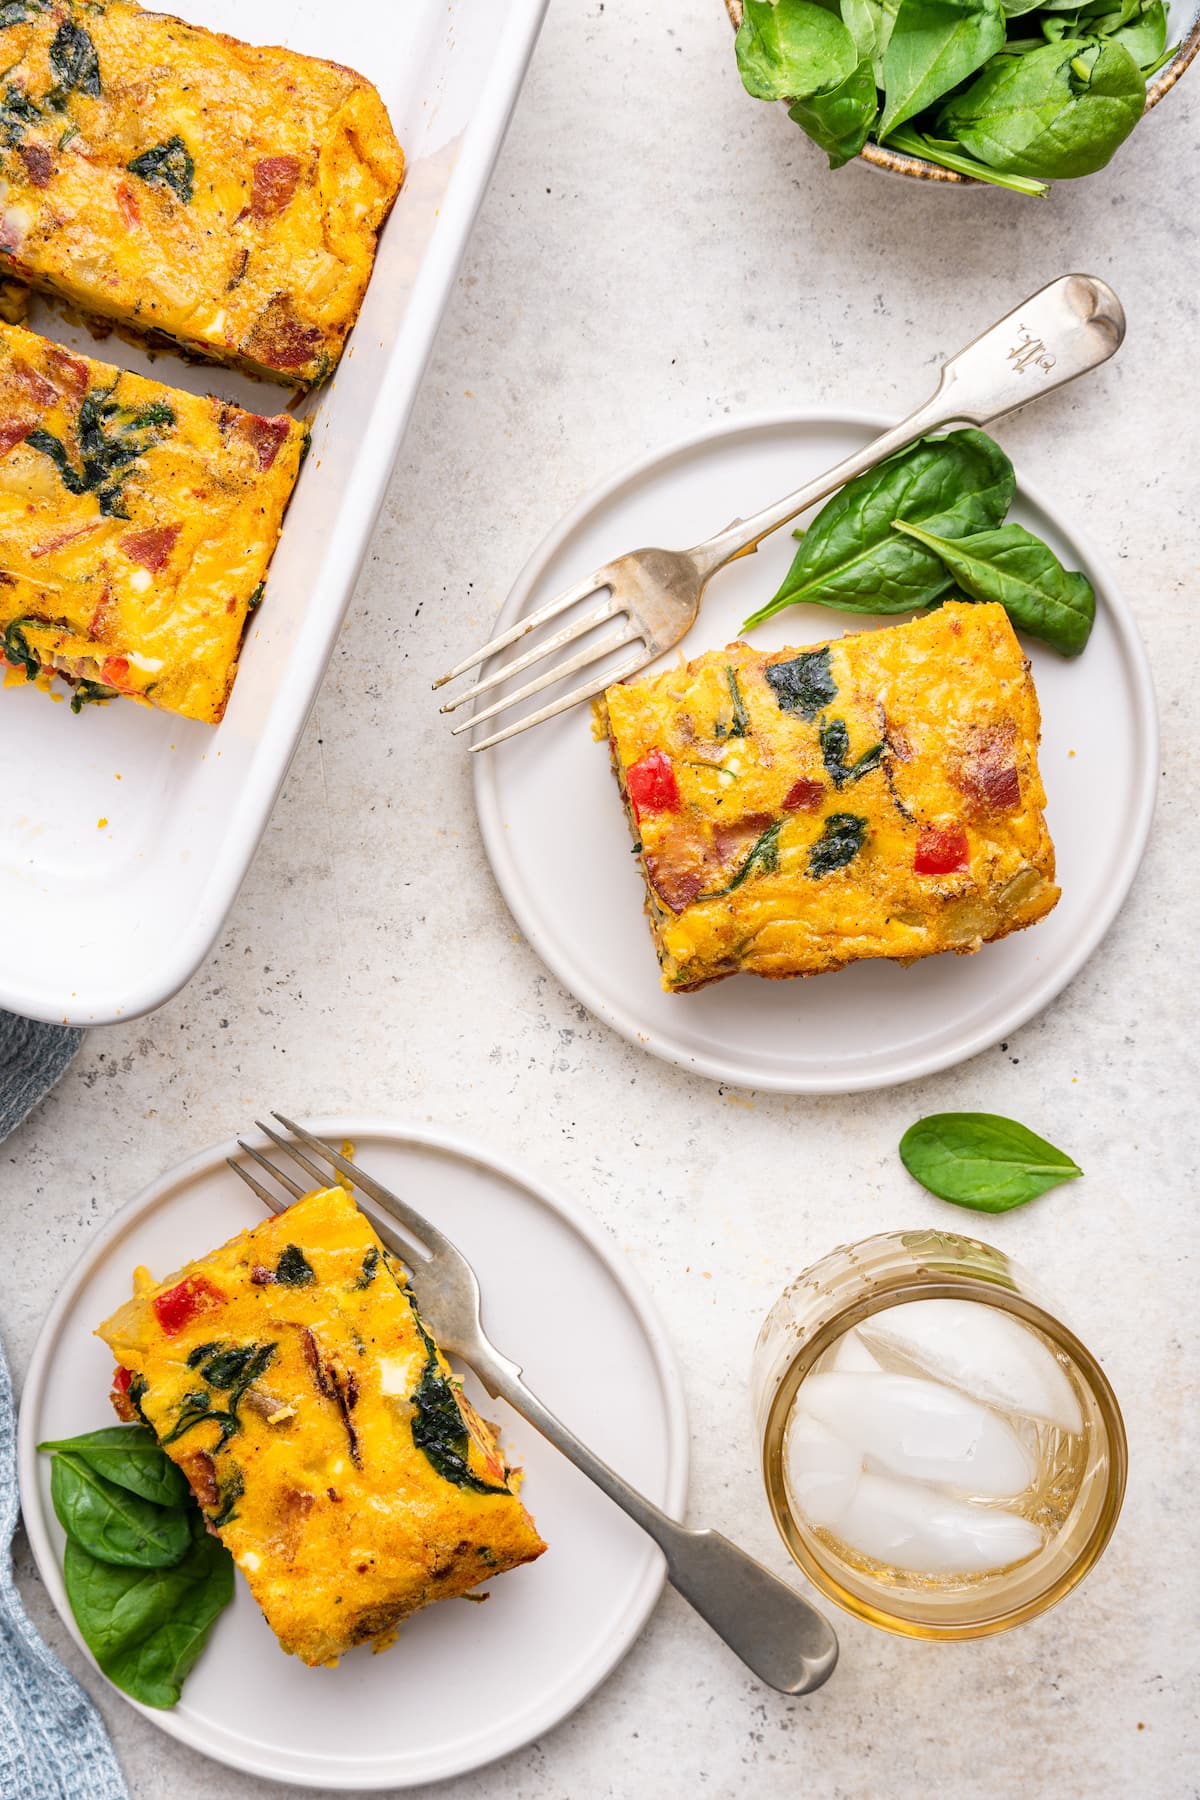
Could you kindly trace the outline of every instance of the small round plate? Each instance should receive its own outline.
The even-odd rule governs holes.
[[[550,1549],[539,1561],[494,1580],[485,1606],[449,1601],[413,1617],[385,1655],[357,1649],[334,1670],[312,1670],[283,1655],[242,1581],[172,1711],[137,1708],[166,1732],[213,1758],[256,1775],[328,1791],[406,1788],[470,1771],[525,1744],[560,1722],[605,1679],[637,1638],[664,1583],[662,1556],[646,1537],[530,1427],[467,1378],[467,1391],[527,1471],[523,1495]],[[479,1272],[487,1326],[499,1348],[522,1363],[533,1389],[598,1452],[673,1516],[682,1515],[687,1481],[687,1429],[681,1383],[662,1328],[639,1282],[595,1226],[510,1164],[446,1133],[336,1118],[311,1127],[336,1142],[350,1138],[362,1167],[409,1197],[458,1244]],[[78,1641],[61,1574],[63,1538],[50,1503],[48,1459],[35,1444],[111,1423],[106,1397],[113,1364],[92,1329],[129,1295],[132,1271],[141,1262],[160,1275],[211,1249],[264,1214],[223,1160],[238,1150],[229,1142],[164,1175],[117,1215],[79,1263],[43,1327],[25,1384],[18,1437],[22,1510],[38,1568],[56,1606]]]
[[[1126,897],[1142,855],[1153,809],[1157,768],[1156,714],[1149,670],[1130,610],[1100,555],[1024,484],[1010,516],[1047,539],[1067,565],[1087,571],[1099,597],[1098,618],[1087,650],[1073,662],[1028,641],[1043,714],[1041,764],[1063,898],[1045,921],[968,957],[938,955],[909,967],[874,961],[812,979],[770,982],[740,975],[691,994],[664,994],[642,905],[643,888],[604,743],[593,741],[589,707],[579,707],[475,758],[476,802],[487,853],[506,902],[533,948],[571,993],[631,1042],[687,1069],[736,1085],[792,1093],[843,1093],[893,1085],[954,1065],[1013,1032],[1061,992],[1100,941]],[[817,475],[869,441],[890,421],[872,414],[803,412],[764,417],[721,428],[655,454],[588,497],[550,534],[523,571],[499,618],[502,628],[612,557],[639,545],[691,545]],[[671,655],[688,658],[737,638],[741,622],[777,589],[796,547],[785,530],[713,578],[694,628]],[[751,634],[756,647],[804,646],[878,621],[806,606],[787,610]]]

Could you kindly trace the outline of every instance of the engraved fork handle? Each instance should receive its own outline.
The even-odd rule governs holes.
[[[931,430],[959,421],[981,426],[1073,380],[1107,360],[1119,347],[1125,334],[1125,316],[1120,301],[1108,284],[1096,277],[1074,274],[1060,277],[1010,312],[943,365],[937,391],[907,418],[803,488],[745,520],[738,520],[690,551],[702,581],[731,560],[754,551],[762,539],[841,486]]]
[[[491,1394],[501,1396],[653,1538],[665,1555],[669,1581],[764,1683],[789,1696],[812,1692],[827,1680],[837,1662],[838,1644],[832,1628],[809,1601],[717,1532],[685,1529],[625,1481],[581,1441],[525,1385],[519,1367],[488,1346],[472,1346],[470,1364]]]

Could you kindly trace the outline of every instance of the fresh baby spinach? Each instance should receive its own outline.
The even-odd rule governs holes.
[[[953,171],[1034,197],[1046,194],[1049,179],[1083,176],[1104,166],[1144,111],[1146,78],[1169,60],[1165,0],[820,0],[745,0],[735,53],[743,84],[757,99],[788,102],[789,115],[826,153],[835,169],[859,154],[870,139]]]
[[[997,444],[980,430],[968,429],[921,440],[844,486],[823,508],[804,535],[789,571],[777,593],[744,623],[745,631],[791,604],[816,603],[850,611],[881,613],[910,611],[934,603],[953,583],[939,557],[893,529],[893,521],[900,517],[942,537],[959,537],[1000,525],[1012,501],[1016,485],[1011,462]]]
[[[1046,642],[1066,656],[1078,656],[1086,646],[1095,618],[1095,593],[1085,575],[1065,569],[1048,545],[1020,526],[1010,523],[986,532],[954,540],[943,539],[898,519],[895,527],[937,553],[963,593],[976,602],[996,602],[1003,606],[1015,626]]]
[[[852,35],[835,11],[806,0],[745,0],[742,22],[735,43],[735,53],[743,84],[754,97],[766,100],[797,99],[839,85],[852,73],[859,59]]]
[[[187,1516],[181,1509],[157,1505],[110,1481],[69,1450],[55,1453],[51,1474],[52,1503],[60,1523],[71,1539],[108,1563],[145,1568],[170,1567],[179,1561],[186,1551],[189,1542]]]
[[[1017,58],[1001,58],[940,113],[940,126],[983,162],[1004,172],[1040,177],[1078,177],[1100,170],[1138,123],[1145,103],[1145,79],[1129,51],[1120,42],[1068,38]]]
[[[931,1193],[954,1204],[989,1213],[1003,1212],[1026,1203],[1065,1181],[1079,1177],[1083,1172],[1071,1158],[1015,1120],[996,1114],[963,1112],[929,1115],[909,1128],[900,1141],[899,1154],[908,1172]]]
[[[946,94],[979,69],[1004,44],[1006,33],[1004,12],[998,0],[901,0],[883,62],[884,110],[879,123],[880,139]]]
[[[100,1559],[69,1537],[64,1556],[64,1575],[67,1595],[85,1643],[108,1678],[131,1697],[148,1706],[167,1709],[178,1703],[183,1683],[203,1649],[215,1620],[233,1597],[234,1573],[232,1558],[220,1541],[208,1533],[199,1510],[191,1509],[186,1550],[173,1567],[117,1566]]]
[[[170,1707],[178,1701],[182,1682],[194,1664],[220,1611],[233,1596],[233,1563],[226,1549],[210,1534],[182,1476],[143,1426],[105,1428],[71,1439],[46,1441],[38,1449],[52,1453],[51,1492],[56,1513],[67,1536],[63,1570],[68,1598],[84,1640],[107,1677],[135,1699],[154,1707]],[[231,1517],[237,1471],[222,1492],[224,1516]]]
[[[72,1439],[47,1441],[37,1445],[40,1452],[68,1452],[110,1482],[161,1506],[173,1506],[185,1503],[189,1492],[185,1478],[160,1448],[151,1431],[142,1426],[119,1425],[98,1430]]]

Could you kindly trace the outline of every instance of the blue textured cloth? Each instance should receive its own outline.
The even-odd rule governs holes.
[[[101,1717],[83,1690],[39,1637],[24,1609],[13,1578],[11,1545],[18,1518],[15,1406],[7,1363],[0,1345],[0,1800],[130,1800]],[[83,1038],[79,1031],[36,1023],[0,1012],[0,1140],[21,1123],[65,1070]]]
[[[81,1030],[33,1021],[0,1011],[0,1141],[21,1124],[48,1090],[56,1083],[78,1050],[83,1034]]]

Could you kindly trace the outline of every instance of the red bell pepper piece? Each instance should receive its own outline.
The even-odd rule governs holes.
[[[636,820],[640,821],[643,812],[679,812],[681,803],[678,783],[671,761],[660,749],[655,748],[625,771],[626,787]]]
[[[960,824],[948,827],[925,828],[921,833],[914,858],[914,872],[924,875],[939,875],[967,869],[969,865],[968,842],[965,830]]]
[[[175,1336],[200,1314],[213,1310],[224,1304],[226,1296],[202,1276],[189,1276],[172,1288],[154,1298],[152,1307],[159,1324],[166,1336]]]

